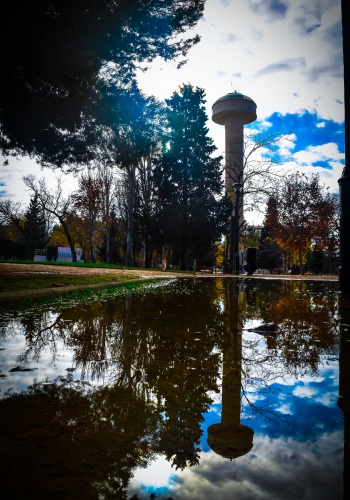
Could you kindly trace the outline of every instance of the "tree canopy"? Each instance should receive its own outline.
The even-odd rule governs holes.
[[[302,272],[303,260],[308,250],[313,247],[323,249],[334,250],[337,238],[337,225],[334,221],[337,217],[337,205],[333,196],[328,193],[320,183],[318,174],[308,177],[304,174],[296,173],[285,178],[278,192],[271,196],[268,205],[264,224],[268,228],[271,239],[292,256],[296,256]]]
[[[82,142],[82,130],[93,116],[93,123],[105,123],[103,100],[106,96],[118,100],[120,94],[134,81],[137,67],[145,68],[157,55],[167,60],[185,56],[190,47],[199,41],[198,35],[191,38],[182,36],[188,29],[193,28],[202,15],[205,0],[80,0],[39,0],[35,2],[7,3],[0,36],[2,48],[0,62],[3,71],[0,83],[0,148],[4,154],[27,154],[49,161],[51,157],[57,161],[57,152],[64,150],[68,153]],[[116,104],[113,111],[119,111]]]

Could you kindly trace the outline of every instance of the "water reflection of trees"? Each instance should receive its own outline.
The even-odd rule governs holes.
[[[0,424],[3,436],[2,445],[0,453],[2,466],[2,488],[11,493],[11,498],[81,498],[92,499],[101,494],[105,498],[126,498],[126,490],[132,469],[144,465],[154,456],[158,438],[158,416],[153,405],[144,403],[143,398],[138,398],[130,389],[118,387],[99,387],[87,393],[84,387],[62,380],[48,386],[35,383],[27,392],[6,398],[0,402]]]
[[[6,463],[6,479],[13,483],[19,471],[23,476],[22,487],[17,480],[16,488],[37,488],[36,498],[47,497],[56,489],[64,488],[74,495],[75,488],[84,488],[84,498],[96,498],[99,491],[107,498],[123,498],[133,469],[144,465],[156,454],[163,454],[177,469],[198,464],[202,417],[212,402],[213,393],[219,392],[219,375],[224,352],[240,353],[231,373],[240,372],[239,385],[252,415],[277,421],[280,417],[267,403],[263,406],[255,404],[253,392],[265,391],[265,402],[273,389],[273,382],[290,374],[301,374],[316,368],[322,353],[333,353],[335,346],[334,334],[337,328],[335,295],[320,293],[316,287],[304,283],[276,282],[250,280],[214,280],[203,280],[194,293],[195,282],[188,280],[144,296],[140,295],[73,307],[56,313],[44,312],[21,317],[22,328],[28,342],[18,361],[23,365],[38,360],[43,350],[50,350],[52,364],[56,362],[58,346],[63,345],[73,352],[73,369],[84,380],[90,380],[95,384],[89,388],[71,380],[59,380],[50,385],[36,384],[23,394],[9,396],[1,402],[1,426],[10,447],[3,445],[1,453]],[[269,337],[264,340],[245,338],[244,327],[252,319],[280,324],[281,332],[276,338]],[[21,470],[25,463],[36,464],[27,473]],[[61,478],[49,484],[47,477]]]
[[[325,354],[332,355],[337,352],[338,340],[338,329],[336,284],[330,284],[303,281],[275,280],[272,287],[270,281],[247,280],[246,291],[247,306],[245,320],[258,319],[263,322],[273,322],[280,326],[280,334],[275,338],[267,338],[267,346],[272,352],[276,359],[284,358],[286,372],[294,376],[301,376],[308,371],[316,372],[321,356]],[[328,288],[326,294],[324,288]]]
[[[214,290],[209,286],[198,295],[192,294],[191,287],[179,285],[174,289],[151,298],[139,296],[84,306],[84,312],[78,307],[63,311],[57,315],[40,315],[31,323],[25,320],[22,324],[28,343],[20,362],[29,362],[34,352],[37,357],[48,341],[62,342],[74,351],[74,368],[98,382],[103,375],[104,386],[94,385],[87,392],[71,382],[58,381],[54,384],[36,384],[24,393],[7,397],[2,402],[2,432],[12,428],[12,448],[6,455],[9,466],[6,475],[13,480],[25,462],[36,463],[30,488],[44,488],[41,466],[54,475],[59,463],[67,470],[68,492],[84,482],[88,491],[83,498],[95,498],[97,491],[102,489],[106,499],[108,490],[122,499],[121,492],[126,486],[134,468],[141,466],[155,454],[163,454],[177,469],[198,464],[202,417],[212,400],[209,393],[217,391],[220,333],[224,319],[218,308]],[[57,455],[52,466],[50,455],[57,446]],[[27,488],[29,477],[24,472],[22,486]],[[17,409],[24,404],[28,410],[22,415]],[[48,448],[41,449],[40,441],[48,442]],[[48,488],[59,488],[53,482]],[[90,478],[88,471],[95,468]],[[65,477],[57,472],[62,482]],[[15,411],[15,422],[11,416]],[[21,451],[24,444],[27,451]]]
[[[271,402],[278,396],[280,390],[278,384],[290,376],[299,377],[310,371],[316,373],[322,359],[336,354],[338,344],[338,329],[336,284],[322,284],[281,280],[259,280],[253,279],[227,280],[223,282],[225,309],[228,316],[228,323],[234,332],[243,331],[242,354],[242,412],[251,417],[259,417],[279,424],[285,417],[276,412]],[[247,336],[243,330],[252,320],[259,320],[259,323],[276,323],[280,329],[279,334]]]

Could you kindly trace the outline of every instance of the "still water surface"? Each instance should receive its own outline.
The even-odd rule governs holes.
[[[349,393],[350,306],[338,296],[336,283],[244,278],[204,278],[174,280],[138,294],[58,307],[46,306],[20,312],[2,312],[0,323],[0,458],[1,462],[0,483],[1,497],[7,499],[148,499],[152,493],[159,499],[277,500],[284,499],[337,500],[344,497],[343,469],[350,475],[344,453],[344,418],[348,421]],[[257,326],[274,322],[278,331],[253,331]]]

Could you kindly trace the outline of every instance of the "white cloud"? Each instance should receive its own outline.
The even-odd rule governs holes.
[[[300,165],[304,166],[311,165],[315,165],[319,162],[326,162],[335,161],[344,160],[345,156],[344,154],[339,152],[338,145],[335,143],[329,143],[315,146],[309,146],[306,150],[297,152],[294,154],[294,158]]]
[[[314,398],[313,398],[315,402],[321,403],[321,404],[330,408],[334,408],[336,405],[338,397],[338,395],[333,392],[322,392],[321,394]]]
[[[170,483],[171,477],[174,471],[169,463],[164,457],[160,456],[153,461],[151,463],[146,469],[142,468],[137,469],[134,476],[133,480],[134,486],[152,486],[158,488],[166,486]]]
[[[293,415],[293,409],[291,405],[292,404],[284,404],[286,405],[282,405],[275,408],[276,412],[278,412],[284,415]]]
[[[38,178],[44,178],[48,186],[54,187],[56,183],[56,179],[62,172],[58,170],[55,172],[48,168],[43,169],[33,160],[29,158],[15,159],[17,158],[11,158],[8,166],[1,166],[0,171],[0,184],[5,184],[0,190],[3,190],[3,197],[9,198],[27,205],[32,194],[23,182],[22,178],[29,173],[34,175]],[[64,176],[63,186],[68,196],[77,186],[77,180],[72,175]],[[2,161],[0,155],[0,161]]]
[[[293,395],[297,397],[304,398],[310,398],[317,394],[317,389],[308,386],[302,385],[298,385],[293,391]]]

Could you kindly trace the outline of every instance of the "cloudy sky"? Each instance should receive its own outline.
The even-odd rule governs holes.
[[[207,0],[203,19],[197,25],[194,31],[201,35],[201,42],[190,51],[187,64],[178,71],[175,64],[157,61],[150,71],[140,75],[140,85],[145,92],[163,99],[169,97],[178,86],[187,83],[203,88],[206,92],[209,135],[213,138],[219,154],[224,154],[224,127],[211,122],[212,105],[219,97],[236,90],[251,97],[257,104],[257,121],[249,126],[253,129],[275,131],[282,129],[292,133],[291,140],[283,142],[283,152],[287,161],[286,168],[297,167],[307,173],[320,173],[321,179],[333,192],[338,192],[338,180],[341,175],[344,159],[344,101],[341,14],[340,0],[246,0]],[[247,216],[250,223],[255,221]]]
[[[284,141],[283,152],[287,161],[286,168],[297,167],[306,173],[319,172],[322,180],[333,192],[337,192],[344,161],[344,103],[341,16],[340,0],[207,0],[203,18],[193,31],[201,36],[201,42],[189,51],[187,64],[178,70],[174,62],[155,61],[147,72],[139,75],[140,88],[147,94],[163,99],[167,98],[183,84],[187,83],[203,88],[206,94],[209,133],[218,149],[217,154],[224,154],[224,128],[211,122],[211,107],[218,98],[235,90],[247,95],[257,103],[258,120],[249,127],[253,129],[275,131],[282,129],[292,132],[291,141]],[[43,174],[33,162],[23,161],[12,161],[9,169],[1,166],[0,183],[3,195],[27,201],[29,197],[20,178],[26,173]],[[53,175],[45,169],[45,177],[49,178]],[[248,222],[260,222],[252,217]]]

